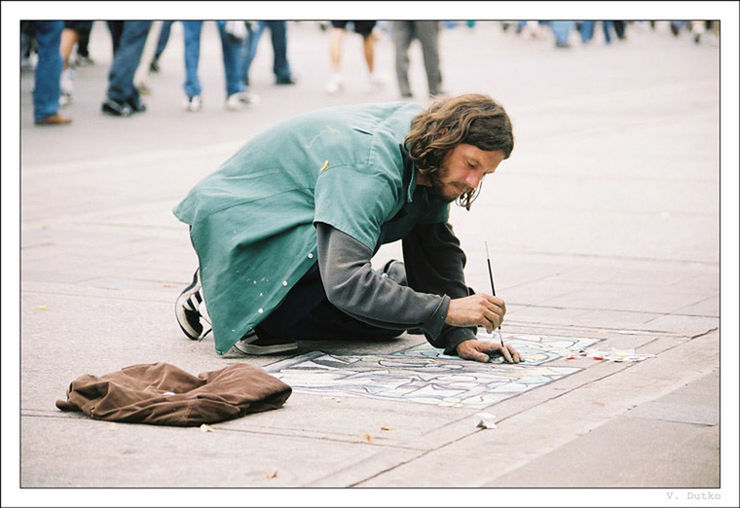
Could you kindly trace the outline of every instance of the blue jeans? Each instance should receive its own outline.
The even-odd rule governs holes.
[[[580,24],[580,30],[579,30],[582,42],[587,43],[592,39],[594,33],[595,21],[582,21]],[[614,25],[612,21],[603,21],[602,23],[605,40],[608,45],[611,41],[610,32]]]
[[[38,51],[38,59],[35,71],[33,95],[34,113],[34,121],[38,121],[57,112],[59,107],[60,85],[60,77],[63,65],[63,60],[60,53],[60,48],[61,33],[64,27],[64,21],[33,21]]]
[[[154,58],[157,59],[161,56],[168,42],[170,35],[172,25],[175,21],[163,21],[162,23],[160,32],[156,49],[155,50]]]
[[[226,89],[227,97],[235,93],[241,92],[245,90],[244,76],[242,73],[244,66],[244,62],[247,57],[245,43],[236,43],[227,38],[224,28],[226,22],[218,20],[217,24],[221,41],[226,84]]]
[[[246,54],[245,44],[234,43],[227,38],[224,29],[225,22],[218,20],[217,25],[221,41],[226,84],[226,92],[228,96],[245,90],[242,71]],[[185,92],[189,98],[202,94],[202,88],[198,76],[198,67],[200,48],[200,39],[203,21],[183,21],[185,44],[185,54],[186,80],[184,86]]]
[[[120,102],[126,101],[139,96],[133,82],[135,73],[140,61],[152,21],[124,21],[121,35],[111,68],[108,75],[108,84],[107,97]]]
[[[564,45],[568,43],[568,38],[570,33],[574,26],[574,21],[550,21],[551,27],[556,40],[557,45]]]
[[[286,21],[259,21],[256,31],[250,31],[247,43],[247,53],[244,65],[244,70],[242,74],[245,80],[245,84],[249,85],[249,71],[253,60],[256,55],[258,46],[259,40],[265,28],[269,28],[271,33],[271,41],[274,55],[273,66],[273,72],[277,80],[286,80],[291,78],[291,71],[287,57],[287,25]]]
[[[190,98],[201,95],[202,90],[198,75],[198,68],[200,48],[200,40],[203,21],[182,21],[184,37],[184,49],[186,77],[184,88],[186,95]]]

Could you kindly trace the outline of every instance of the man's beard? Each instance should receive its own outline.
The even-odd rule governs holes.
[[[449,171],[445,166],[441,166],[438,170],[431,173],[429,175],[431,183],[431,191],[434,196],[444,202],[451,203],[457,200],[459,196],[449,196],[444,193],[445,185],[442,180],[448,175]]]

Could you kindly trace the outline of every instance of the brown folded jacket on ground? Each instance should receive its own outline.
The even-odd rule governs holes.
[[[67,401],[60,400],[56,402],[56,407],[64,411],[80,411],[96,419],[124,422],[135,422],[160,425],[192,426],[223,421],[252,413],[280,408],[293,392],[289,386],[260,368],[244,363],[237,363],[216,371],[201,373],[196,377],[168,363],[131,365],[119,371],[102,376],[84,375],[72,381],[67,392]]]

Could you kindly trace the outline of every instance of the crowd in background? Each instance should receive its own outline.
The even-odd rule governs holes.
[[[380,88],[387,84],[375,68],[375,45],[380,32],[392,38],[395,51],[395,75],[400,98],[412,97],[409,81],[409,48],[415,39],[421,47],[429,97],[445,96],[439,53],[440,30],[454,29],[461,24],[471,31],[476,27],[476,21],[334,21],[318,22],[321,31],[330,31],[328,54],[331,71],[324,88],[328,94],[340,93],[346,87],[341,70],[343,43],[347,32],[351,31],[362,37],[362,50],[369,88]],[[73,101],[75,67],[94,65],[88,50],[93,21],[21,21],[21,66],[23,70],[34,70],[33,104],[35,125],[66,125],[72,120],[58,111]],[[101,110],[106,115],[125,117],[147,110],[140,96],[148,92],[147,75],[160,71],[160,58],[168,45],[173,21],[105,21],[111,37],[113,58],[108,74],[108,83]],[[298,81],[288,60],[288,22],[279,20],[261,21],[232,21],[216,21],[221,46],[226,94],[225,109],[238,112],[261,99],[250,91],[249,72],[263,34],[268,31],[272,48],[274,82],[276,86],[294,86]],[[591,21],[556,21],[501,21],[501,29],[526,39],[551,38],[556,48],[567,49],[575,43],[591,44],[599,25],[606,44],[627,39],[628,26],[635,24],[642,29],[654,29],[656,23],[613,20]],[[203,21],[187,20],[182,22],[185,75],[183,109],[191,113],[202,109],[202,88],[198,72]],[[697,45],[710,36],[717,37],[719,28],[717,21],[670,21],[670,31],[676,38],[687,31]]]

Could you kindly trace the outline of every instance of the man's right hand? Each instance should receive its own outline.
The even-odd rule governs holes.
[[[470,296],[451,300],[445,320],[446,324],[459,327],[474,326],[483,326],[489,334],[500,325],[506,312],[506,306],[503,300],[497,297],[484,294],[476,294]]]

